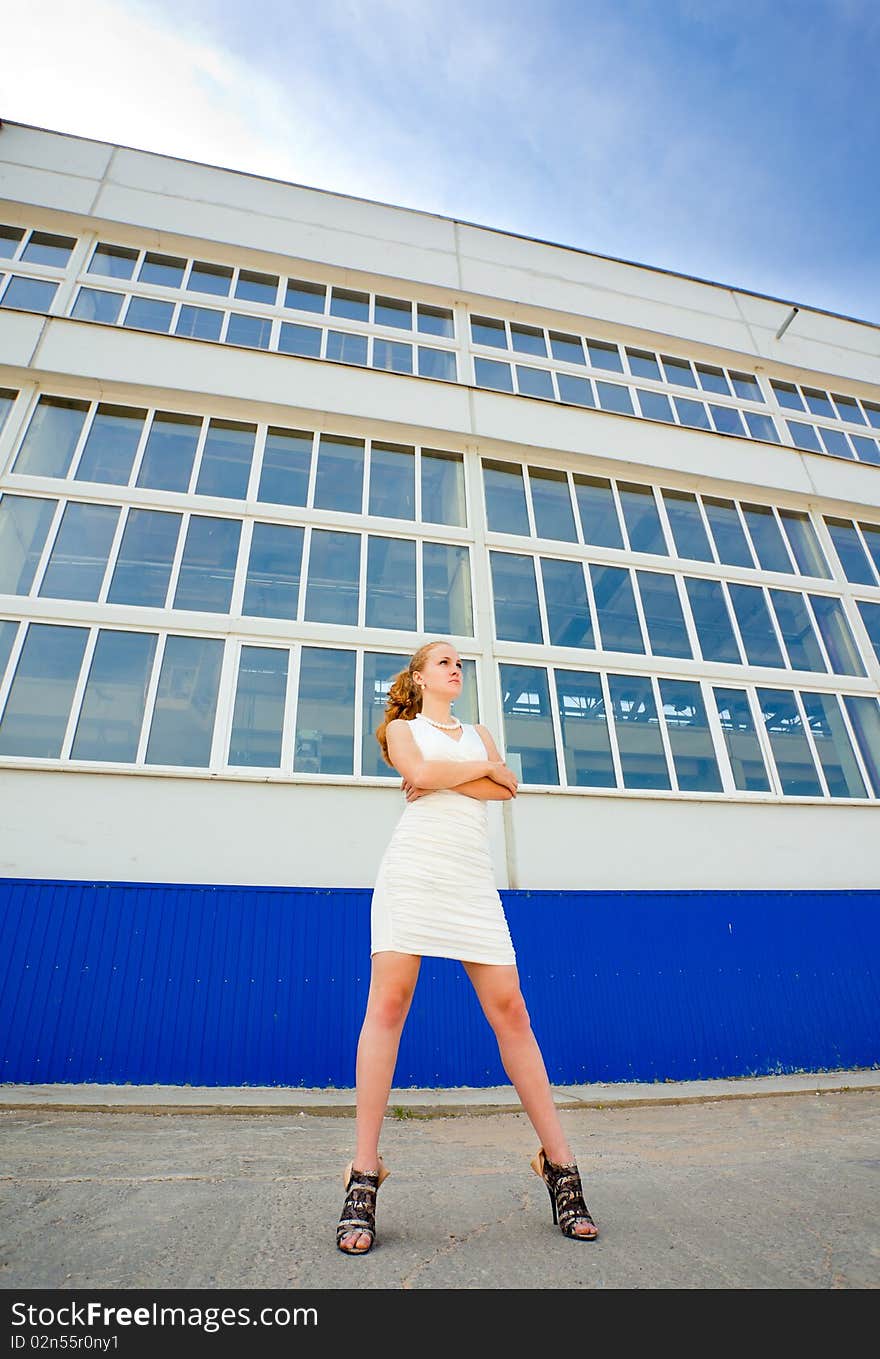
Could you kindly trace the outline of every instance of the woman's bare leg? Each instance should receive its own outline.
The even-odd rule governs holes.
[[[378,1144],[389,1095],[402,1032],[417,982],[421,960],[420,956],[387,951],[372,955],[371,981],[365,1016],[358,1041],[356,1064],[357,1103],[356,1126],[356,1149],[353,1164],[356,1169],[375,1172],[378,1167]],[[370,1236],[355,1229],[343,1238],[341,1243],[346,1249],[366,1250],[370,1243]]]

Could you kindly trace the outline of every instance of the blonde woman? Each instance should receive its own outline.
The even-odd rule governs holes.
[[[371,982],[356,1057],[357,1108],[355,1156],[343,1172],[346,1195],[337,1231],[337,1247],[347,1254],[366,1254],[374,1244],[376,1192],[388,1173],[377,1150],[403,1028],[409,1010],[423,955],[461,960],[497,1039],[502,1063],[542,1144],[531,1165],[548,1187],[554,1221],[571,1240],[592,1241],[599,1234],[584,1201],[579,1172],[559,1121],[546,1070],[520,989],[515,954],[493,872],[488,840],[487,802],[516,797],[518,780],[502,759],[486,727],[461,723],[450,710],[462,687],[462,665],[455,647],[438,639],[422,646],[391,685],[384,720],[376,733],[385,761],[399,772],[407,801],[380,865],[371,901]]]

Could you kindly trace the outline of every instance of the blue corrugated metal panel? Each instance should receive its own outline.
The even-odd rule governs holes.
[[[356,1044],[369,982],[369,891],[0,879],[0,1056],[4,1081],[324,1086],[353,1086]],[[880,892],[659,892],[503,892],[518,957],[522,988],[554,1083],[699,1078],[880,1064]],[[493,1037],[461,966],[426,958],[401,1044],[396,1085],[478,1086],[507,1083]]]

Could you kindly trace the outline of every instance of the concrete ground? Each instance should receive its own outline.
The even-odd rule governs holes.
[[[343,1201],[342,1170],[353,1151],[352,1092],[273,1091],[273,1099],[243,1088],[205,1105],[205,1092],[153,1087],[0,1087],[3,1164],[0,1185],[0,1288],[284,1288],[499,1289],[654,1288],[876,1288],[880,1282],[880,1248],[876,1231],[880,1202],[880,1078],[877,1071],[664,1086],[557,1092],[564,1127],[580,1164],[587,1202],[602,1233],[595,1243],[570,1242],[552,1224],[547,1190],[529,1169],[537,1138],[510,1091],[393,1091],[381,1146],[391,1176],[378,1193],[377,1246],[362,1259],[350,1259],[335,1250],[335,1224]]]

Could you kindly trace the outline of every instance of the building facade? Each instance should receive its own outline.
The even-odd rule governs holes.
[[[657,1079],[876,1064],[880,774],[880,327],[798,304],[427,214],[8,123],[0,135],[0,741],[4,1080],[353,1085],[356,1036],[369,977],[369,890],[403,798],[374,738],[390,681],[425,637],[450,638],[466,662],[460,717],[487,723],[522,782],[517,800],[489,807],[494,857],[532,1017],[554,1081]],[[425,959],[397,1070],[398,1085],[486,1085],[506,1080],[460,965]]]

